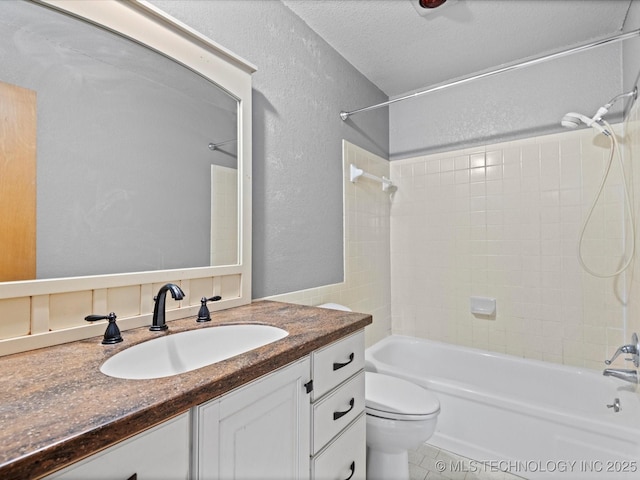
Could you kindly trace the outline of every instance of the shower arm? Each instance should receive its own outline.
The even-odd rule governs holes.
[[[565,50],[524,61],[479,74],[474,75],[450,82],[434,86],[418,92],[393,99],[385,102],[351,111],[343,111],[339,114],[341,119],[345,121],[352,115],[379,108],[398,102],[420,96],[429,93],[464,84],[474,80],[480,79],[534,65],[550,60],[585,51],[597,47],[611,43],[625,40],[636,37],[640,35],[640,29],[620,34],[582,45]]]
[[[592,122],[599,122],[602,118],[617,101],[623,98],[632,97],[634,102],[637,98],[638,91],[636,86],[634,89],[628,92],[622,93],[616,96],[603,106],[599,108],[595,115],[591,119]]]
[[[605,106],[607,108],[611,108],[615,102],[622,98],[633,96],[635,101],[636,98],[637,100],[637,87],[634,88],[634,89],[628,92],[622,93],[616,96],[608,102]]]

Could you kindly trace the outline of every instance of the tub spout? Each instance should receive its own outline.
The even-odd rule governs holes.
[[[637,370],[631,369],[612,369],[608,368],[603,371],[603,376],[611,376],[628,382],[637,384],[638,382]]]

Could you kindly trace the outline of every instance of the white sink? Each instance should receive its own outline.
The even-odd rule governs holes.
[[[245,324],[241,325],[227,325],[193,330],[165,336],[136,345],[120,352],[109,359],[100,367],[100,371],[109,376],[127,379],[149,379],[165,377],[183,373],[215,363],[273,342],[287,336],[288,332],[280,328],[264,325]]]

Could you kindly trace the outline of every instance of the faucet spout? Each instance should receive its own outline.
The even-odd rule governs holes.
[[[637,370],[633,369],[616,369],[608,368],[603,371],[603,376],[611,376],[631,383],[638,384],[638,379]]]
[[[166,304],[166,295],[169,291],[173,299],[178,300],[182,300],[184,297],[184,292],[176,284],[168,283],[161,287],[158,293],[154,298],[155,301],[152,324],[149,330],[154,331],[161,331],[169,329],[165,320]]]

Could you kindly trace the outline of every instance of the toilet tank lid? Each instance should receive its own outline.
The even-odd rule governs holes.
[[[353,311],[348,307],[340,304],[334,303],[325,303],[317,306],[320,308],[323,308],[336,310],[347,311]]]
[[[388,375],[371,372],[365,372],[365,406],[382,412],[388,412],[406,415],[426,415],[437,413],[440,409],[439,401],[435,395],[422,387],[406,380]]]

